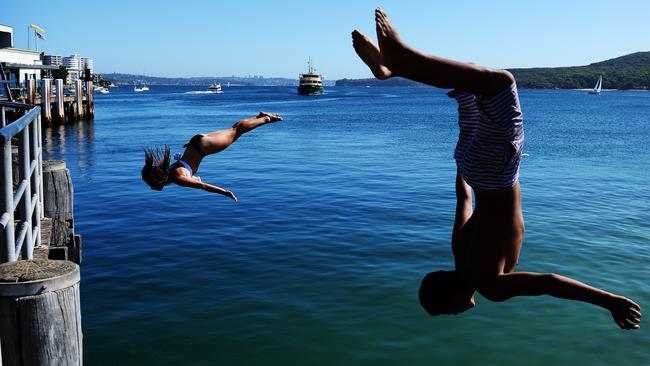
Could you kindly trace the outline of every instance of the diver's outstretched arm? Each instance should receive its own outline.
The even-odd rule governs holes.
[[[623,329],[638,329],[641,315],[640,306],[630,299],[596,288],[570,278],[555,274],[544,274],[529,272],[515,272],[496,276],[491,280],[486,281],[479,285],[477,291],[489,300],[494,301],[503,301],[516,296],[526,296],[549,295],[560,298],[587,302],[604,308],[610,311],[617,325]]]
[[[209,192],[223,195],[237,202],[237,198],[234,193],[226,189],[210,184],[201,181],[200,177],[194,177],[188,178],[183,176],[176,178],[174,182],[180,186],[192,188],[199,189]]]

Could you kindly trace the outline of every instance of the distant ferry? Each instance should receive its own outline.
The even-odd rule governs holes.
[[[309,59],[308,66],[309,64],[309,69],[308,73],[300,74],[299,80],[298,93],[300,95],[323,95],[324,89],[321,75],[316,73],[312,66],[311,59]]]

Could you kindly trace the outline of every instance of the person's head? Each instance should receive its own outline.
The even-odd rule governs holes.
[[[474,307],[474,290],[465,285],[456,271],[439,271],[429,273],[423,278],[419,291],[419,298],[421,306],[432,316],[444,314],[457,314]]]
[[[170,164],[170,149],[168,145],[163,148],[149,148],[145,149],[145,162],[141,173],[143,181],[149,185],[152,189],[161,191],[168,181],[168,173],[167,169]]]

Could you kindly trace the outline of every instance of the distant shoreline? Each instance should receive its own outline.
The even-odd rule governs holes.
[[[514,68],[508,69],[515,77],[519,88],[536,89],[591,90],[595,85],[598,79],[602,76],[604,86],[611,90],[650,90],[650,52],[639,52],[584,66],[546,68]],[[395,78],[382,81],[375,79],[341,79],[336,81],[336,86],[407,86],[418,87],[423,85],[406,79]]]

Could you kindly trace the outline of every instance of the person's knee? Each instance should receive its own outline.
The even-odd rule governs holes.
[[[237,122],[230,128],[237,134],[235,135],[241,135],[249,131],[250,130],[246,124],[245,121],[242,120]]]
[[[497,69],[485,68],[482,72],[483,79],[482,82],[482,86],[479,91],[486,97],[491,97],[502,91],[507,88],[515,82],[515,78],[509,71],[501,69]]]
[[[493,88],[499,91],[506,88],[515,82],[515,78],[509,71],[502,69],[489,69],[487,72],[489,83]]]
[[[507,70],[498,70],[499,78],[501,82],[502,82],[508,86],[513,83],[515,83],[515,77]]]

